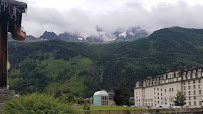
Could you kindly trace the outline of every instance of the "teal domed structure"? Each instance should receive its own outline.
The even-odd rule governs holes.
[[[94,93],[93,98],[93,102],[94,106],[108,106],[109,104],[109,95],[106,91],[102,90],[103,91],[98,91]]]

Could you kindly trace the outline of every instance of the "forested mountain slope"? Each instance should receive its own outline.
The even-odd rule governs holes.
[[[63,93],[71,92],[78,96],[90,97],[96,90],[104,89],[113,90],[121,80],[126,81],[130,89],[133,93],[133,88],[136,81],[144,79],[148,76],[154,76],[162,74],[168,71],[172,71],[180,69],[184,66],[190,67],[199,67],[203,66],[203,29],[189,29],[177,27],[173,27],[171,28],[167,28],[156,31],[147,38],[140,39],[132,42],[114,42],[106,44],[94,44],[80,43],[66,42],[59,40],[55,40],[31,43],[9,42],[9,60],[12,66],[9,72],[9,82],[11,89],[15,89],[21,93],[33,92],[38,91],[53,94],[57,96]]]

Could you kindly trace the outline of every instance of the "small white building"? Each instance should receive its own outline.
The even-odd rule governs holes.
[[[109,104],[109,95],[106,91],[102,90],[103,91],[98,91],[94,93],[93,98],[93,102],[94,106],[108,106]]]

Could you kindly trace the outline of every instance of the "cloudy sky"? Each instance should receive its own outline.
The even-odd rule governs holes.
[[[192,28],[203,28],[203,14],[202,16],[203,8],[203,0],[18,0],[28,3],[28,8],[27,12],[23,17],[23,26],[26,32],[37,37],[43,34],[44,31],[48,31],[57,33],[57,34],[65,32],[72,32],[70,33],[78,32],[84,37],[97,34],[95,27],[98,26],[107,32],[112,32],[120,28],[126,28],[134,26],[139,26],[146,30],[150,33],[161,28],[174,26],[178,26]]]

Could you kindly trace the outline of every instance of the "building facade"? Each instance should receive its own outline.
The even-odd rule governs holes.
[[[158,76],[155,77],[157,78],[143,80],[143,81],[136,82],[134,89],[134,92],[135,106],[144,107],[151,107],[170,106],[175,106],[174,102],[176,94],[179,91],[183,92],[186,97],[186,104],[185,106],[193,107],[198,106],[203,106],[203,68],[198,68],[200,69],[185,70],[181,70],[173,72],[169,72],[165,74]]]

